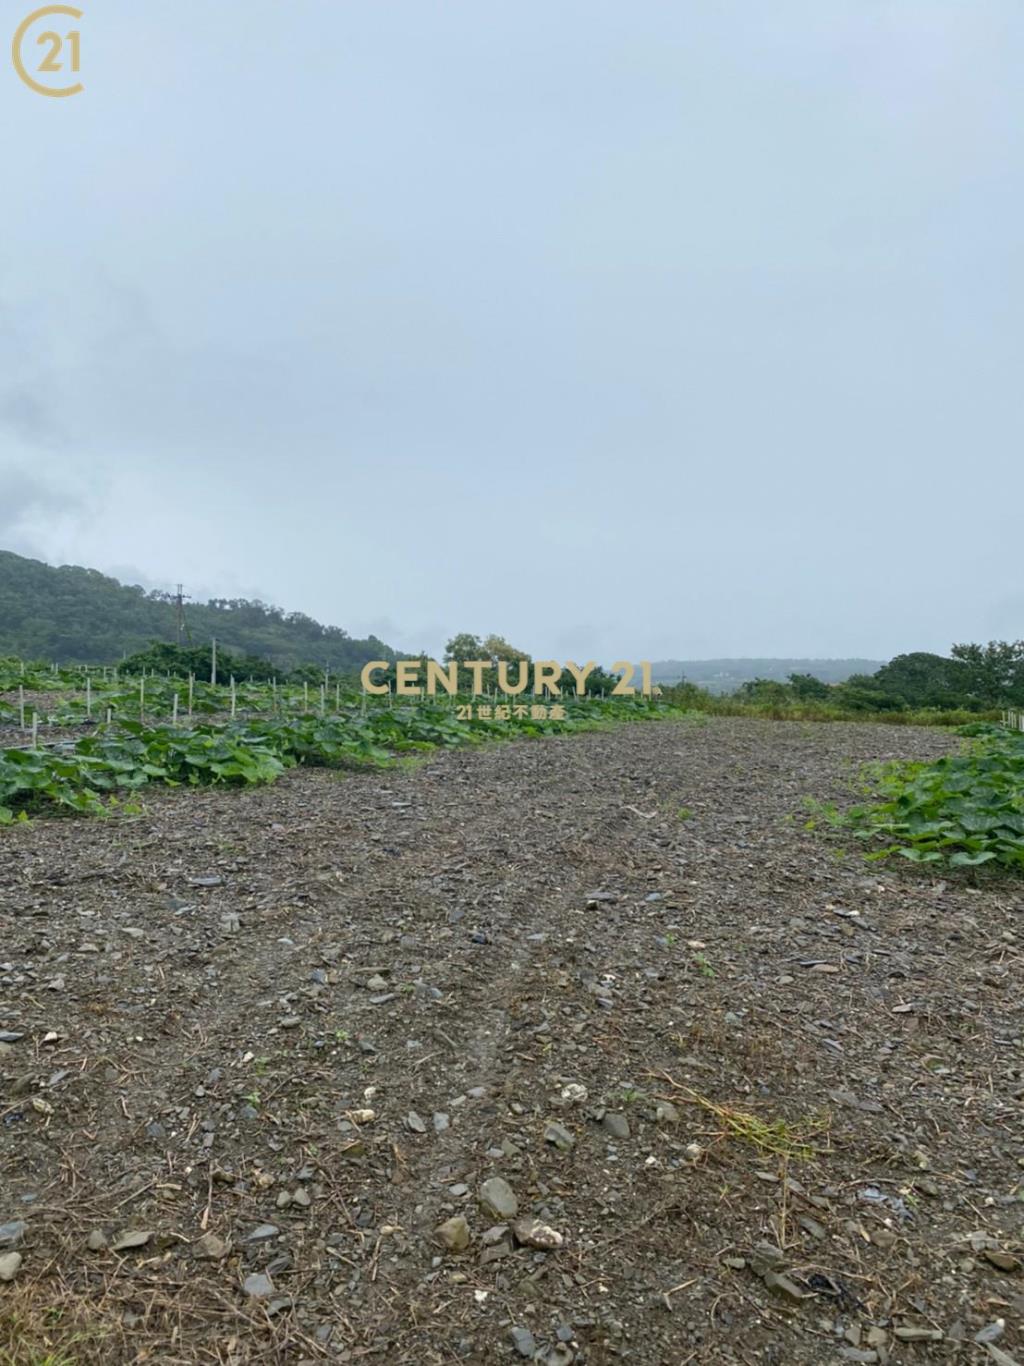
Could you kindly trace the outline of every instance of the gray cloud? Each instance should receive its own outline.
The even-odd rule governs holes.
[[[57,486],[22,469],[14,468],[0,468],[0,535],[5,535],[16,530],[27,521],[38,517],[63,514],[82,508],[82,499],[69,489]]]
[[[28,385],[22,384],[10,388],[0,394],[0,426],[27,444],[49,446],[59,443],[64,437],[51,409],[40,394]]]

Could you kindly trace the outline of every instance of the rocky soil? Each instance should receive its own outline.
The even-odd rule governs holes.
[[[849,801],[860,761],[946,753],[956,737],[905,728],[722,720],[630,726],[599,734],[433,755],[416,767],[358,776],[295,770],[273,787],[246,792],[144,792],[141,813],[101,821],[48,818],[0,833],[0,1361],[14,1366],[90,1363],[509,1363],[760,1364],[1024,1362],[1024,1010],[1024,896],[1018,883],[867,863],[837,835],[805,830],[804,797]]]

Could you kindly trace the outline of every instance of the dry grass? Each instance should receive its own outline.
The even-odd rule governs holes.
[[[279,1366],[298,1359],[322,1359],[323,1349],[299,1330],[292,1315],[285,1313],[271,1320],[260,1306],[239,1306],[201,1278],[184,1282],[106,1272],[78,1286],[55,1272],[32,1279],[21,1279],[0,1291],[0,1366],[158,1366]]]
[[[673,1103],[680,1101],[698,1106],[715,1116],[723,1124],[723,1135],[740,1139],[763,1151],[786,1159],[808,1160],[823,1151],[813,1141],[828,1133],[831,1117],[827,1114],[810,1117],[800,1129],[796,1129],[783,1119],[766,1120],[752,1112],[715,1102],[693,1089],[675,1081],[666,1073],[648,1073],[653,1077],[668,1083],[672,1090],[672,1094],[657,1097]]]
[[[116,1324],[98,1307],[95,1297],[71,1290],[58,1275],[45,1281],[20,1281],[5,1288],[0,1297],[0,1366],[83,1366],[87,1363],[119,1360]]]

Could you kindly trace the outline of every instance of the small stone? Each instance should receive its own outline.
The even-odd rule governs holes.
[[[625,1115],[620,1113],[606,1112],[602,1120],[602,1127],[616,1139],[625,1140],[630,1137],[630,1127]]]
[[[521,1327],[513,1327],[510,1332],[510,1336],[515,1349],[522,1358],[531,1359],[537,1350],[536,1343],[533,1335],[528,1329]]]
[[[413,1132],[423,1134],[426,1132],[426,1124],[416,1111],[410,1111],[407,1116],[406,1122],[409,1129]]]
[[[435,1132],[440,1133],[446,1131],[450,1126],[450,1118],[448,1114],[443,1112],[434,1112],[432,1119],[433,1125]]]
[[[366,983],[366,988],[372,992],[382,992],[387,990],[388,982],[379,974],[374,974]]]
[[[987,1248],[982,1250],[981,1254],[990,1264],[998,1269],[1008,1273],[1016,1272],[1022,1267],[1019,1259],[1009,1253],[996,1249]]]
[[[770,1290],[794,1302],[800,1302],[808,1297],[806,1293],[800,1289],[792,1279],[783,1273],[768,1270],[763,1277],[764,1284]]]
[[[0,1225],[0,1247],[13,1247],[20,1241],[26,1231],[26,1224],[18,1219],[10,1222]]]
[[[878,1353],[870,1349],[864,1349],[847,1346],[841,1348],[839,1352],[840,1357],[845,1361],[853,1363],[862,1363],[866,1365],[879,1362]]]
[[[11,1252],[0,1256],[0,1282],[11,1282],[17,1274],[22,1264],[22,1255],[17,1252]]]
[[[573,1135],[561,1124],[555,1121],[549,1121],[545,1126],[543,1136],[545,1141],[564,1151],[568,1151],[574,1146],[575,1140]]]
[[[500,1219],[512,1219],[518,1212],[518,1200],[508,1183],[502,1177],[494,1177],[484,1181],[480,1188],[479,1195],[481,1203],[496,1216]]]
[[[514,1223],[513,1230],[516,1239],[520,1244],[542,1250],[552,1250],[562,1247],[564,1240],[563,1235],[548,1225],[535,1218],[523,1218]]]
[[[13,1031],[4,1029],[0,1031],[0,1043],[9,1044],[13,1044],[18,1042],[24,1037],[22,1032]]]
[[[753,1270],[758,1274],[763,1276],[767,1271],[781,1267],[786,1261],[784,1252],[776,1246],[766,1241],[760,1241],[755,1246],[749,1258]]]
[[[126,1230],[119,1235],[111,1245],[111,1250],[115,1252],[130,1250],[147,1245],[153,1236],[151,1231],[147,1230],[143,1231]]]
[[[940,1341],[944,1336],[943,1330],[912,1326],[906,1326],[894,1329],[893,1334],[898,1340],[906,1342]]]
[[[803,1214],[798,1217],[797,1223],[801,1229],[815,1239],[824,1239],[826,1235],[826,1231],[823,1225],[808,1215]]]
[[[253,1273],[246,1277],[242,1288],[249,1297],[258,1299],[269,1298],[274,1292],[274,1286],[269,1276],[261,1273]]]
[[[245,1241],[248,1243],[266,1241],[279,1235],[279,1228],[272,1224],[266,1223],[258,1226],[247,1235]]]
[[[564,1103],[574,1105],[580,1105],[586,1102],[589,1094],[586,1086],[579,1083],[569,1083],[561,1090],[561,1097]]]
[[[658,1122],[670,1124],[677,1124],[682,1120],[677,1107],[670,1102],[664,1101],[659,1101],[656,1107],[655,1117]]]
[[[291,1198],[293,1204],[302,1207],[309,1207],[311,1204],[311,1197],[308,1191],[303,1187],[299,1186],[292,1191]]]
[[[193,1253],[197,1258],[209,1260],[220,1260],[228,1253],[228,1244],[214,1233],[208,1232],[200,1237],[193,1245]]]
[[[984,1345],[997,1342],[1003,1335],[1005,1331],[1005,1320],[1000,1318],[985,1326],[974,1335],[974,1341],[979,1344]]]
[[[92,1251],[99,1251],[106,1247],[108,1241],[105,1232],[101,1229],[95,1229],[89,1232],[87,1240],[87,1248]]]
[[[443,1223],[434,1231],[447,1250],[455,1252],[463,1251],[469,1246],[471,1235],[469,1226],[465,1218],[461,1216],[454,1216]]]

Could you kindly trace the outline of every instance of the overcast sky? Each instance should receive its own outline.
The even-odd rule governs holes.
[[[873,656],[1024,633],[1021,327],[1024,196],[1024,9],[1018,0],[341,0],[211,4],[207,0],[82,0],[82,94],[47,100],[20,84],[0,44],[4,206],[0,221],[0,547],[161,587],[183,580],[191,594],[259,597],[405,648],[439,652],[454,631],[500,632],[533,654],[552,657]]]

